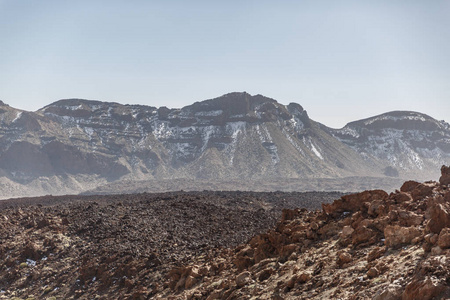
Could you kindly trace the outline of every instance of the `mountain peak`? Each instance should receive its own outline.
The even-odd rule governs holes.
[[[209,116],[220,116],[224,119],[233,119],[235,122],[240,120],[250,122],[254,122],[274,120],[279,116],[285,119],[291,117],[289,112],[284,105],[280,104],[274,99],[260,95],[251,95],[246,92],[234,92],[223,95],[219,97],[195,103],[181,109],[184,114],[189,114]]]
[[[80,106],[80,108],[84,106],[93,107],[91,106],[100,105],[109,105],[113,104],[118,105],[118,103],[112,102],[106,102],[95,100],[90,100],[75,98],[71,98],[69,99],[62,99],[54,102],[42,108],[41,110],[44,110],[49,107],[73,107]]]
[[[415,129],[428,130],[433,130],[442,129],[443,125],[442,123],[425,114],[417,112],[411,111],[392,111],[372,117],[352,122],[346,125],[345,128],[365,128],[373,130],[382,129],[395,129],[402,130],[406,129],[408,130]]]

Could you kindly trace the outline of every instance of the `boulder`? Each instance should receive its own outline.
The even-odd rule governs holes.
[[[371,244],[375,243],[377,239],[377,235],[376,231],[372,229],[365,226],[360,226],[353,232],[352,237],[352,244],[355,245],[368,242],[370,244]]]
[[[420,185],[420,183],[415,181],[410,181],[412,180],[404,182],[400,189],[401,192],[408,193],[415,189],[416,187]]]
[[[450,228],[446,228],[442,229],[439,235],[437,243],[439,247],[443,249],[450,248]]]
[[[439,203],[436,199],[432,198],[434,199],[430,199],[426,213],[426,218],[429,220],[426,227],[429,232],[435,233],[439,234],[442,228],[450,227],[450,203],[447,202],[443,203]]]
[[[322,208],[325,214],[330,215],[337,216],[345,212],[353,212],[358,211],[362,209],[366,209],[366,202],[370,203],[376,200],[385,200],[388,198],[388,194],[384,191],[380,190],[373,190],[371,191],[365,191],[360,193],[348,195],[343,196],[339,199],[330,204],[322,204]]]
[[[190,275],[186,277],[185,284],[185,289],[189,289],[195,285],[198,281],[198,279]]]
[[[338,258],[337,262],[340,266],[341,265],[351,262],[353,260],[352,255],[346,252],[341,252],[338,254]]]
[[[414,201],[415,200],[416,201],[421,200],[428,196],[431,196],[433,191],[434,184],[430,183],[431,184],[423,183],[421,184],[419,184],[415,189],[411,191],[411,195]]]
[[[236,279],[235,279],[237,287],[240,288],[246,285],[251,282],[251,274],[249,271],[245,271],[236,276]]]
[[[370,279],[371,278],[377,277],[379,275],[379,271],[376,269],[378,268],[372,267],[368,270],[367,275]]]
[[[367,257],[367,261],[370,262],[383,256],[386,251],[386,247],[375,247],[373,250],[368,253]]]
[[[397,217],[400,223],[400,225],[408,227],[411,226],[417,226],[422,224],[424,217],[415,213],[411,211],[403,210],[398,210],[397,212],[396,210]]]
[[[344,226],[342,230],[341,237],[343,238],[347,238],[351,236],[354,231],[354,230],[351,226],[347,225],[348,226]]]
[[[402,296],[402,300],[417,300],[415,299],[427,300],[436,299],[441,293],[445,291],[446,287],[444,284],[435,278],[426,278],[424,281],[414,280],[406,286]]]
[[[439,180],[440,184],[443,185],[449,185],[450,183],[450,166],[445,166],[444,164],[441,168],[441,176]]]
[[[393,284],[389,284],[386,288],[381,289],[374,295],[373,300],[401,300],[402,298],[402,294],[403,290],[402,286],[398,284],[392,283]]]
[[[418,237],[422,234],[422,230],[416,227],[404,227],[396,225],[387,225],[384,230],[385,239],[385,243],[387,247],[396,247],[402,244],[410,244],[414,238]]]
[[[386,205],[385,204],[386,202],[382,200],[373,200],[369,205],[368,210],[368,214],[371,216],[376,217],[385,213],[386,213],[387,209]]]

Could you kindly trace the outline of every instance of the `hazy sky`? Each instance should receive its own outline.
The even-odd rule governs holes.
[[[168,1],[94,1],[45,1],[0,0],[0,99],[14,107],[29,110],[36,110],[61,98],[80,98],[157,106],[179,107],[234,91],[245,91],[270,97],[282,103],[298,102],[307,110],[311,118],[332,127],[341,127],[348,122],[393,110],[416,110],[450,122],[450,0],[416,1],[412,0],[302,1]]]

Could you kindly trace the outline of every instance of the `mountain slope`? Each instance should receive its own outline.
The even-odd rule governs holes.
[[[340,130],[331,129],[310,119],[306,111],[298,104],[282,105],[273,99],[258,95],[253,96],[244,92],[227,94],[217,98],[196,103],[179,109],[159,108],[140,105],[124,105],[116,103],[74,99],[59,100],[35,112],[21,111],[2,104],[0,110],[0,179],[5,197],[49,193],[55,194],[74,193],[88,190],[110,182],[179,179],[221,181],[245,180],[251,188],[253,181],[320,178],[343,178],[353,176],[385,177],[386,175],[402,177],[413,174],[419,169],[426,177],[440,165],[449,162],[450,152],[449,142],[450,132],[449,125],[420,114],[414,119],[415,113],[397,112],[351,123]],[[383,142],[392,150],[387,156],[380,148]],[[427,142],[435,143],[427,148],[423,148]]]
[[[331,130],[332,134],[344,143],[360,153],[365,159],[374,158],[387,162],[389,166],[384,170],[387,175],[398,172],[402,172],[406,176],[415,177],[418,170],[426,176],[427,176],[440,165],[448,163],[450,155],[450,125],[443,121],[438,121],[424,114],[415,112],[401,111],[394,111],[366,119],[349,123],[344,128],[337,130]]]

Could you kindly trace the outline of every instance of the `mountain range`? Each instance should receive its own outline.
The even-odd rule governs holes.
[[[104,186],[122,191],[127,184],[142,188],[164,182],[188,182],[181,188],[205,188],[214,183],[219,190],[227,182],[227,189],[232,189],[235,182],[242,188],[258,190],[266,183],[273,189],[286,189],[284,183],[289,182],[289,189],[301,189],[304,182],[322,182],[319,180],[337,180],[342,183],[335,189],[344,190],[349,187],[345,182],[359,179],[362,183],[358,188],[365,189],[364,183],[378,179],[380,184],[401,181],[406,177],[421,180],[436,179],[441,165],[450,163],[450,125],[419,112],[396,111],[349,123],[341,129],[333,129],[311,119],[301,105],[294,103],[284,105],[268,97],[243,93],[227,94],[217,98],[200,102],[178,109],[76,99],[60,100],[33,112],[13,108],[0,101],[0,188],[3,198],[44,194],[62,194],[86,192]],[[308,188],[320,190],[320,185]]]

